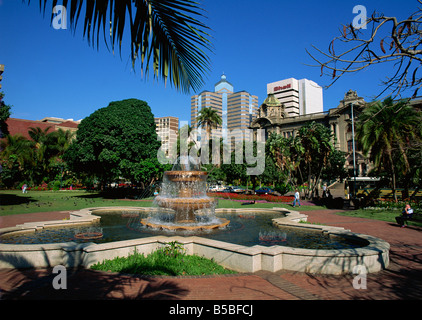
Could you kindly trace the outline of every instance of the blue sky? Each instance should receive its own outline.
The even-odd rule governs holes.
[[[128,53],[112,55],[101,41],[99,50],[90,46],[79,28],[74,36],[70,30],[56,30],[50,25],[49,16],[43,17],[39,10],[38,0],[28,5],[19,0],[0,0],[0,63],[5,65],[1,90],[6,94],[5,102],[12,106],[12,117],[35,120],[50,116],[80,120],[112,101],[135,98],[147,101],[156,117],[169,116],[179,117],[180,121],[190,121],[190,98],[193,93],[187,94],[177,91],[172,87],[154,79],[142,79],[139,70],[133,71]],[[326,51],[332,38],[338,35],[342,24],[350,24],[354,18],[353,7],[359,4],[366,7],[369,15],[376,10],[392,16],[405,17],[416,10],[417,0],[404,0],[400,1],[382,0],[352,1],[348,0],[294,1],[270,0],[203,0],[203,5],[209,17],[204,21],[212,30],[213,53],[210,54],[211,72],[206,75],[206,82],[200,90],[212,90],[224,72],[236,91],[245,90],[258,96],[260,105],[266,97],[266,84],[272,82],[292,77],[299,79],[307,78],[323,86],[330,84],[330,77],[320,77],[320,69],[306,66],[313,63],[305,50],[314,45]],[[323,92],[324,110],[336,107],[346,91],[353,89],[368,101],[381,90],[380,81],[394,69],[387,65],[344,77]]]

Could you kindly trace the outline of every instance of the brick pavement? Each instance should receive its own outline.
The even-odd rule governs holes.
[[[306,211],[309,222],[315,222],[347,228],[354,232],[368,234],[387,240],[391,244],[390,265],[386,270],[367,275],[367,289],[356,290],[352,287],[353,275],[338,276],[324,275],[315,275],[297,272],[282,271],[275,273],[261,271],[254,274],[246,274],[211,277],[141,277],[101,272],[83,269],[68,271],[68,290],[54,290],[51,285],[54,275],[47,269],[25,270],[0,270],[0,298],[5,299],[90,299],[137,299],[192,300],[359,300],[422,299],[422,229],[411,227],[402,229],[391,223],[381,221],[335,215],[333,210]],[[16,222],[17,216],[2,217],[1,226]],[[39,213],[30,217],[20,217],[21,220],[40,218]],[[55,214],[58,216],[67,214],[63,212]],[[52,217],[54,213],[49,213],[48,218]]]

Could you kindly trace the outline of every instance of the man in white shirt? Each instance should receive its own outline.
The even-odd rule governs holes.
[[[301,206],[300,201],[300,195],[297,189],[296,188],[295,196],[294,194],[295,198],[293,203],[293,207],[297,206],[296,205],[296,203],[300,204],[298,205]]]

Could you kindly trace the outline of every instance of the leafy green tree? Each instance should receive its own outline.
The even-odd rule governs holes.
[[[284,183],[294,184],[293,179],[292,173],[296,168],[296,164],[295,159],[297,156],[297,150],[294,149],[294,138],[286,138],[279,134],[272,133],[266,143],[266,154],[271,156],[271,161],[267,164],[266,162],[266,169],[271,168],[275,165],[280,171],[283,177]],[[282,182],[279,178],[278,183]]]
[[[298,137],[300,140],[301,148],[302,152],[301,171],[307,178],[308,188],[306,197],[310,198],[313,197],[320,180],[322,171],[327,164],[331,153],[333,152],[334,148],[332,144],[332,135],[330,129],[319,123],[311,122],[300,129],[298,133]]]
[[[11,114],[10,110],[11,108],[8,104],[7,106],[3,100],[4,96],[4,92],[0,92],[0,138],[2,138],[9,134],[8,127],[6,121],[10,116]]]
[[[342,180],[346,178],[348,176],[348,172],[345,168],[346,157],[346,153],[342,151],[338,150],[334,149],[329,156],[328,160],[327,165],[323,170],[321,175],[324,180],[331,180],[339,178]]]
[[[148,184],[157,179],[161,166],[157,159],[157,152],[160,147],[160,143],[157,138],[154,117],[148,104],[144,101],[133,99],[111,102],[107,107],[99,109],[83,120],[78,127],[76,138],[67,151],[64,158],[75,172],[91,174],[97,177],[102,183],[111,182],[123,177],[135,183]]]
[[[99,46],[100,35],[102,35],[107,46],[113,53],[117,46],[121,54],[123,44],[131,53],[132,66],[134,69],[136,60],[140,60],[142,75],[148,75],[152,63],[154,77],[161,78],[165,81],[169,80],[177,89],[186,91],[199,89],[204,82],[202,74],[209,70],[209,59],[206,52],[211,50],[208,29],[199,19],[204,17],[204,12],[197,2],[190,0],[179,0],[175,1],[167,0],[103,0],[64,0],[63,5],[69,14],[70,29],[75,31],[82,10],[83,12],[83,34],[93,46]],[[46,9],[48,0],[39,1],[40,9],[44,12],[51,12],[58,1],[52,1],[52,9]],[[51,15],[52,20],[56,17]],[[129,31],[129,35],[124,33]]]
[[[411,171],[411,163],[408,156],[408,147],[410,142],[420,140],[418,126],[420,126],[421,118],[420,114],[408,102],[408,100],[401,100],[396,102],[390,97],[382,101],[376,101],[366,108],[359,116],[356,125],[356,138],[361,149],[365,156],[369,155],[370,159],[374,164],[375,169],[379,172],[383,171],[389,173],[394,198],[397,202],[396,189],[397,180],[400,175],[407,176]]]

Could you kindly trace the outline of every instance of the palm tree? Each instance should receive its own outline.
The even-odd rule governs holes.
[[[391,178],[393,197],[397,202],[396,189],[396,181],[399,173],[406,175],[410,168],[407,149],[408,142],[416,138],[417,127],[421,121],[421,118],[413,107],[408,104],[408,100],[401,100],[396,103],[390,96],[383,101],[376,101],[364,110],[359,116],[356,125],[356,139],[362,151],[365,156],[370,155],[370,159],[378,171],[388,172]]]
[[[200,110],[197,117],[197,123],[198,127],[204,127],[206,128],[207,136],[207,140],[208,142],[211,136],[211,130],[213,127],[216,128],[220,125],[222,124],[222,119],[218,114],[218,112],[210,107],[205,107]]]
[[[222,124],[222,119],[219,115],[218,112],[210,107],[205,107],[200,110],[197,117],[197,123],[198,127],[206,128],[207,137],[204,145],[204,141],[201,141],[201,158],[205,154],[209,154],[206,152],[202,153],[203,150],[210,150],[211,146],[210,147],[211,141],[211,129],[213,128],[217,129],[218,126]],[[213,150],[212,158],[214,163],[218,163],[219,168],[221,159],[220,154]]]
[[[1,152],[0,155],[1,165],[4,167],[10,167],[16,164],[18,173],[14,178],[15,182],[21,179],[27,180],[32,180],[32,168],[34,165],[34,142],[26,138],[21,135],[17,134],[18,135],[8,135],[0,141],[0,148]]]
[[[141,75],[148,75],[152,63],[154,77],[161,78],[167,83],[168,78],[177,89],[187,92],[199,89],[204,82],[202,74],[210,70],[208,57],[206,52],[211,51],[211,44],[209,40],[208,27],[197,19],[204,18],[204,12],[198,3],[192,0],[73,0],[63,0],[63,6],[70,12],[69,16],[70,28],[75,32],[81,11],[85,11],[83,34],[93,46],[99,46],[99,40],[101,33],[108,49],[107,34],[113,54],[117,45],[121,56],[125,28],[129,28],[129,42],[127,46],[131,53],[132,66],[135,70],[135,63],[138,58],[141,64]],[[45,13],[48,0],[39,0],[40,10]],[[52,10],[58,2],[54,0],[52,4]],[[55,16],[51,15],[52,21]]]

